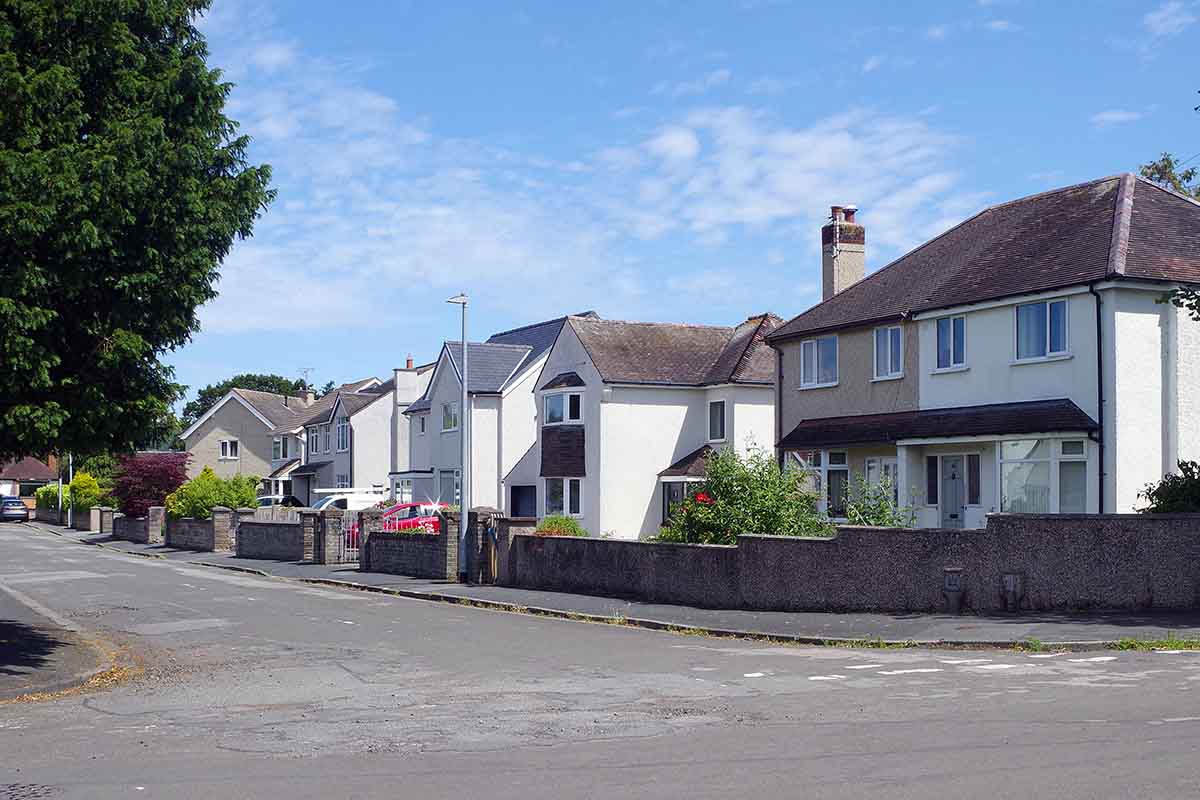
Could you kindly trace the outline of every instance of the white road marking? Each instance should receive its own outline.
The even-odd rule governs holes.
[[[1189,650],[1167,649],[1163,649],[1161,650],[1154,650],[1153,653],[1177,655],[1181,654],[1193,654],[1200,655],[1200,650]]]
[[[847,678],[844,675],[833,674],[829,675],[810,676],[808,680],[817,681],[826,681],[841,680]]]
[[[0,583],[0,589],[12,597],[19,603],[50,620],[60,627],[73,632],[78,632],[82,629],[76,624],[53,610],[39,603],[34,599],[15,589]]]
[[[969,665],[969,668],[981,670],[1001,670],[1013,668],[1019,665],[1011,664],[993,664]]]
[[[940,663],[951,665],[968,665],[988,663],[992,661],[992,659],[982,658],[984,659],[944,659],[940,660]]]
[[[745,678],[759,678],[764,677],[765,674],[761,672],[754,672],[750,673],[746,673],[742,676]]]
[[[1057,652],[1059,653],[1043,654],[1039,654],[1029,655],[1028,657],[1032,659],[1048,659],[1068,655],[1068,652]]]
[[[862,665],[850,665],[843,668],[851,670],[857,670],[878,668],[884,666],[883,664],[864,664]]]
[[[344,624],[351,625],[355,625],[356,623],[352,621],[345,620],[341,620],[341,623]]]
[[[29,572],[0,575],[0,583],[5,583],[10,585],[49,582],[84,579],[102,578],[109,577],[101,574],[87,571],[56,571],[52,572]]]
[[[1067,660],[1073,663],[1091,663],[1108,662],[1117,660],[1117,656],[1095,656],[1097,657],[1083,658],[1073,658]]]
[[[897,670],[881,671],[877,674],[890,676],[897,675],[911,674],[932,673],[943,672],[944,670],[940,668],[915,668],[911,669],[905,669]]]

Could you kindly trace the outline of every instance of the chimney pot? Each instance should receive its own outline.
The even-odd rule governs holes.
[[[410,354],[406,359],[406,364],[405,368],[409,370],[413,369],[414,364],[413,363],[413,358]]]
[[[846,223],[855,223],[855,216],[858,209],[856,205],[848,205],[844,207],[844,218]]]
[[[831,217],[834,222],[839,222],[843,221],[843,206],[833,205],[831,208]]]

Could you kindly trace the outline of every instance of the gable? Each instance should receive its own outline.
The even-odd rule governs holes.
[[[275,426],[260,412],[253,405],[231,390],[216,403],[181,434],[180,438],[185,440],[191,437],[202,425],[215,416],[230,402],[237,403],[262,423],[265,429],[272,430]]]

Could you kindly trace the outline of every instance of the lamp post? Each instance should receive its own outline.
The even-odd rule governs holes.
[[[461,447],[460,494],[459,502],[460,516],[458,552],[459,578],[465,582],[469,573],[468,564],[467,534],[469,522],[470,496],[470,446],[469,425],[470,415],[468,406],[469,364],[467,329],[467,319],[468,297],[464,292],[446,300],[451,304],[459,305],[461,309],[461,350],[462,354],[461,375],[461,397],[459,419]]]

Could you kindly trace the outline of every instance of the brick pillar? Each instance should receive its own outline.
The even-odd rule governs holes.
[[[319,516],[321,512],[313,510],[305,509],[300,511],[302,540],[303,544],[302,560],[311,562],[314,558],[315,539],[320,523]]]
[[[92,531],[99,531],[101,528],[101,508],[97,506],[94,506],[88,509],[89,519],[89,524],[87,530]]]
[[[163,543],[166,523],[166,512],[165,507],[149,507],[147,515],[147,543],[154,544],[159,544]]]
[[[376,508],[360,511],[358,516],[359,530],[359,571],[370,571],[371,567],[370,552],[370,537],[381,530],[383,510]]]
[[[444,550],[445,578],[449,580],[460,580],[459,563],[459,542],[461,519],[461,512],[446,512],[442,515],[441,524],[442,537],[441,546]]]
[[[255,509],[242,507],[236,510],[234,519],[235,527],[232,536],[232,549],[240,555],[239,546],[239,540],[238,532],[242,523],[254,520],[256,514]]]
[[[342,529],[344,513],[341,509],[325,509],[320,514],[320,522],[314,542],[315,559],[317,563],[324,564],[340,563]]]
[[[229,551],[232,547],[235,530],[235,518],[233,509],[222,506],[217,506],[212,509],[213,551]]]
[[[114,509],[110,507],[99,507],[99,530],[102,534],[113,535],[114,513]]]

